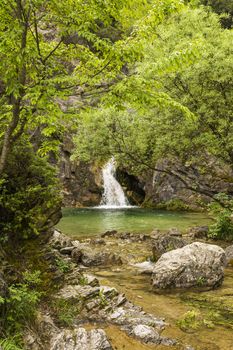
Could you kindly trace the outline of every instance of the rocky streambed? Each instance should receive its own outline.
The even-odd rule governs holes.
[[[42,309],[36,325],[37,335],[32,328],[25,336],[28,349],[37,350],[45,349],[52,350],[102,350],[119,349],[136,350],[143,349],[216,350],[233,350],[233,329],[233,274],[232,267],[226,267],[226,257],[223,248],[205,244],[206,228],[198,228],[190,231],[185,237],[177,230],[171,230],[165,235],[156,230],[149,234],[135,234],[110,231],[92,239],[74,240],[55,230],[49,244],[51,250],[50,257],[60,269],[57,278],[59,286],[49,300],[50,305]],[[183,260],[184,255],[180,249],[192,249],[193,241],[201,241],[194,244],[194,248],[200,251],[200,260],[197,253],[185,272],[184,263],[177,269],[178,256],[173,259],[169,266],[175,266],[176,276],[170,290],[165,283],[159,291],[153,287],[153,281],[157,280],[155,272],[156,261],[162,254],[162,260],[170,251],[173,256],[177,249]],[[205,276],[192,273],[196,266],[200,268],[206,265]],[[187,290],[173,287],[188,287],[175,284],[177,280],[191,287]],[[231,262],[230,248],[228,248],[228,262]],[[223,281],[224,271],[226,276],[223,285],[219,287]],[[194,276],[195,284],[189,276]]]

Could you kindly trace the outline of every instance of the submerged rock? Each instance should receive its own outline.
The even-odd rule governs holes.
[[[156,264],[153,271],[152,280],[153,288],[158,289],[182,288],[199,287],[203,287],[214,288],[222,284],[224,276],[224,268],[226,261],[225,251],[219,246],[196,242],[181,248],[163,254]]]
[[[73,330],[64,330],[57,334],[52,338],[51,343],[50,350],[108,350],[112,350],[112,347],[108,340],[105,332],[101,329],[95,329],[88,331],[83,328],[76,328]]]

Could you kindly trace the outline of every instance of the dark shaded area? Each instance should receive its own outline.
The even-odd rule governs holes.
[[[225,28],[229,29],[232,27],[233,23],[233,1],[231,0],[201,0],[201,4],[205,5],[206,6],[210,6],[213,10],[215,12],[219,15],[226,14],[229,16],[221,19],[222,26]]]
[[[117,169],[116,174],[116,178],[123,188],[126,194],[128,199],[132,205],[138,205],[142,204],[145,198],[144,184],[135,176],[127,173],[125,170]]]

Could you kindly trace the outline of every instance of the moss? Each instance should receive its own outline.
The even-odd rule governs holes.
[[[202,318],[208,321],[213,323],[213,325],[223,325],[229,327],[233,329],[233,300],[231,295],[222,296],[214,295],[209,296],[205,293],[202,295],[192,294],[187,296],[187,295],[183,296],[182,298],[188,305],[196,308],[198,307],[202,314]]]
[[[168,201],[157,204],[156,208],[158,209],[162,209],[172,211],[189,211],[190,209],[190,207],[180,199],[176,198],[175,198]]]
[[[143,208],[147,208],[163,210],[174,211],[191,211],[191,210],[190,206],[185,203],[185,202],[178,198],[175,198],[168,201],[164,201],[159,203],[155,203],[151,198],[145,200],[142,205]]]

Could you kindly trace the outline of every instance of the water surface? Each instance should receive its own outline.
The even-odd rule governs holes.
[[[116,230],[120,232],[139,232],[148,233],[157,228],[161,230],[167,230],[172,227],[177,227],[179,230],[184,231],[193,226],[207,225],[211,223],[211,219],[206,214],[202,213],[176,212],[172,212],[146,209],[136,208],[112,209],[103,209],[93,208],[89,209],[71,208],[72,209],[66,208],[63,211],[63,217],[57,226],[63,233],[73,236],[90,236],[99,234],[109,230]]]

